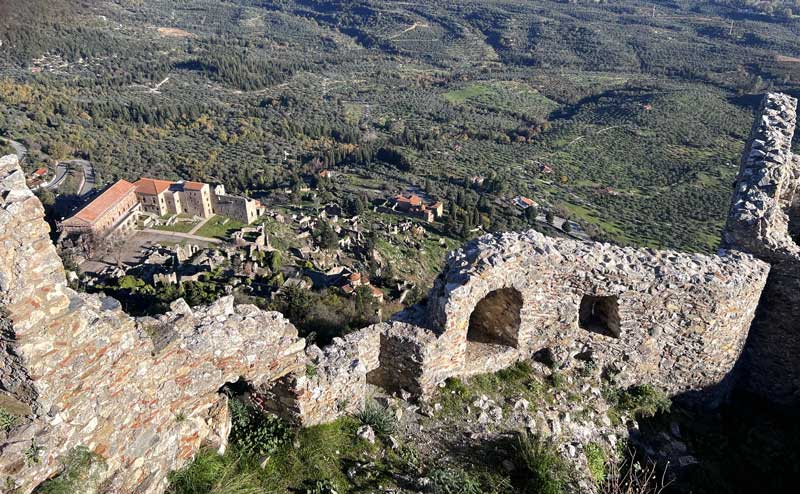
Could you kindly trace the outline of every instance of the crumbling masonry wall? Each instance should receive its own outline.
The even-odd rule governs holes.
[[[243,376],[257,384],[276,379],[296,369],[304,344],[293,326],[278,313],[263,312],[252,306],[234,306],[231,297],[194,311],[180,303],[159,321],[149,320],[139,323],[124,313],[114,299],[77,293],[68,288],[62,264],[49,238],[42,205],[26,186],[15,156],[0,159],[0,300],[7,326],[3,349],[3,388],[0,394],[5,403],[30,404],[32,421],[14,430],[12,436],[0,436],[0,485],[7,489],[9,482],[26,494],[61,469],[61,461],[72,448],[85,446],[105,459],[108,492],[160,493],[165,489],[167,473],[184,465],[204,442],[224,449],[229,426],[225,398],[217,393],[220,387]],[[173,337],[157,352],[147,334],[157,324],[172,328]],[[16,371],[8,373],[4,365],[11,365]],[[19,384],[10,390],[9,382]]]
[[[795,131],[797,100],[784,94],[766,94],[761,107],[761,115],[754,124],[749,142],[744,151],[723,236],[722,248],[735,249],[749,253],[771,264],[771,269],[748,340],[741,364],[742,380],[745,389],[775,402],[790,405],[800,404],[800,245],[800,157],[792,154],[792,139]]]
[[[706,388],[721,382],[739,357],[768,271],[767,264],[733,251],[722,257],[628,248],[547,237],[534,231],[485,236],[452,253],[429,298],[429,319],[446,343],[448,364],[439,368],[433,383],[446,377],[493,371],[545,349],[559,361],[577,356],[589,358],[616,374],[619,383],[651,382],[674,394]],[[502,289],[513,289],[523,297],[516,345],[470,341],[467,337],[476,310],[481,310],[481,301],[489,294]],[[588,299],[594,304],[609,299],[597,314],[598,324],[607,319],[608,331],[594,331],[579,324],[580,305]]]

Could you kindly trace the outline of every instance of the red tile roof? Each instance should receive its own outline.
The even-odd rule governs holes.
[[[408,203],[414,206],[418,206],[422,205],[423,201],[419,196],[413,194],[408,197],[401,195],[395,196],[394,200],[399,203]]]
[[[183,183],[183,187],[185,190],[189,190],[200,191],[208,184],[196,182],[190,181],[188,181]]]
[[[173,183],[173,182],[162,180],[146,178],[142,178],[135,183],[137,193],[148,195],[156,195],[160,194],[169,188]]]
[[[42,176],[46,174],[48,170],[45,168],[38,168],[38,169],[34,171],[33,175],[38,176]]]
[[[97,197],[70,219],[78,219],[92,224],[106,212],[121,201],[128,194],[136,189],[136,185],[124,180],[119,180]]]

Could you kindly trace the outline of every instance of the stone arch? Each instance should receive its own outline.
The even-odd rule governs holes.
[[[517,348],[519,344],[519,332],[522,320],[521,311],[524,303],[522,295],[517,289],[508,287],[491,291],[476,304],[469,318],[467,337],[468,342],[500,345]]]

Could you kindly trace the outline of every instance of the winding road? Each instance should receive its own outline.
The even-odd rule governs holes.
[[[18,156],[20,164],[24,162],[27,156],[27,149],[22,143],[6,138],[0,138],[3,141],[10,145],[14,149],[15,153]]]
[[[45,188],[52,191],[58,189],[64,181],[70,169],[74,166],[80,166],[82,171],[80,183],[78,189],[78,196],[83,197],[90,193],[94,188],[96,184],[96,179],[93,166],[89,161],[78,159],[63,161],[57,163],[55,175],[53,179],[48,183],[44,185]]]

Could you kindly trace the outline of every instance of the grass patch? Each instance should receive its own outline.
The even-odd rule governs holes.
[[[161,231],[165,231],[179,233],[187,233],[193,229],[200,221],[177,221],[171,225],[160,225],[152,227],[153,229]]]
[[[223,240],[229,239],[233,233],[241,229],[246,225],[233,219],[222,216],[214,216],[205,223],[196,233],[198,236]]]
[[[433,471],[430,475],[430,489],[433,494],[483,494],[484,491],[479,480],[475,478],[469,473],[460,469],[443,469]]]
[[[515,453],[517,457],[517,464],[521,465],[528,477],[522,492],[526,494],[561,494],[567,492],[573,473],[566,461],[556,453],[552,445],[528,434],[519,434],[515,447]]]
[[[231,449],[222,457],[212,450],[207,449],[199,452],[192,463],[180,471],[171,473],[169,480],[170,485],[166,493],[173,494],[259,494],[272,491],[265,491],[262,486],[256,469],[258,465],[242,457],[238,453]]]
[[[286,492],[291,488],[307,488],[317,481],[326,481],[340,493],[348,492],[352,481],[347,475],[347,470],[358,461],[370,456],[380,445],[371,445],[356,435],[360,422],[353,418],[345,417],[331,423],[303,429],[297,432],[295,445],[288,445],[277,452],[267,463],[262,476],[265,485],[273,485],[277,492]]]
[[[187,467],[170,475],[169,494],[283,494],[288,492],[311,493],[353,492],[353,487],[359,485],[363,487],[383,485],[392,482],[388,476],[382,476],[387,466],[378,459],[379,444],[372,445],[356,436],[360,421],[346,416],[330,423],[299,430],[293,435],[294,441],[284,443],[270,454],[262,469],[258,459],[242,450],[236,442],[232,442],[232,447],[222,457],[211,450],[202,450]],[[361,461],[371,464],[371,477],[365,478],[361,475],[348,475],[348,471]]]

